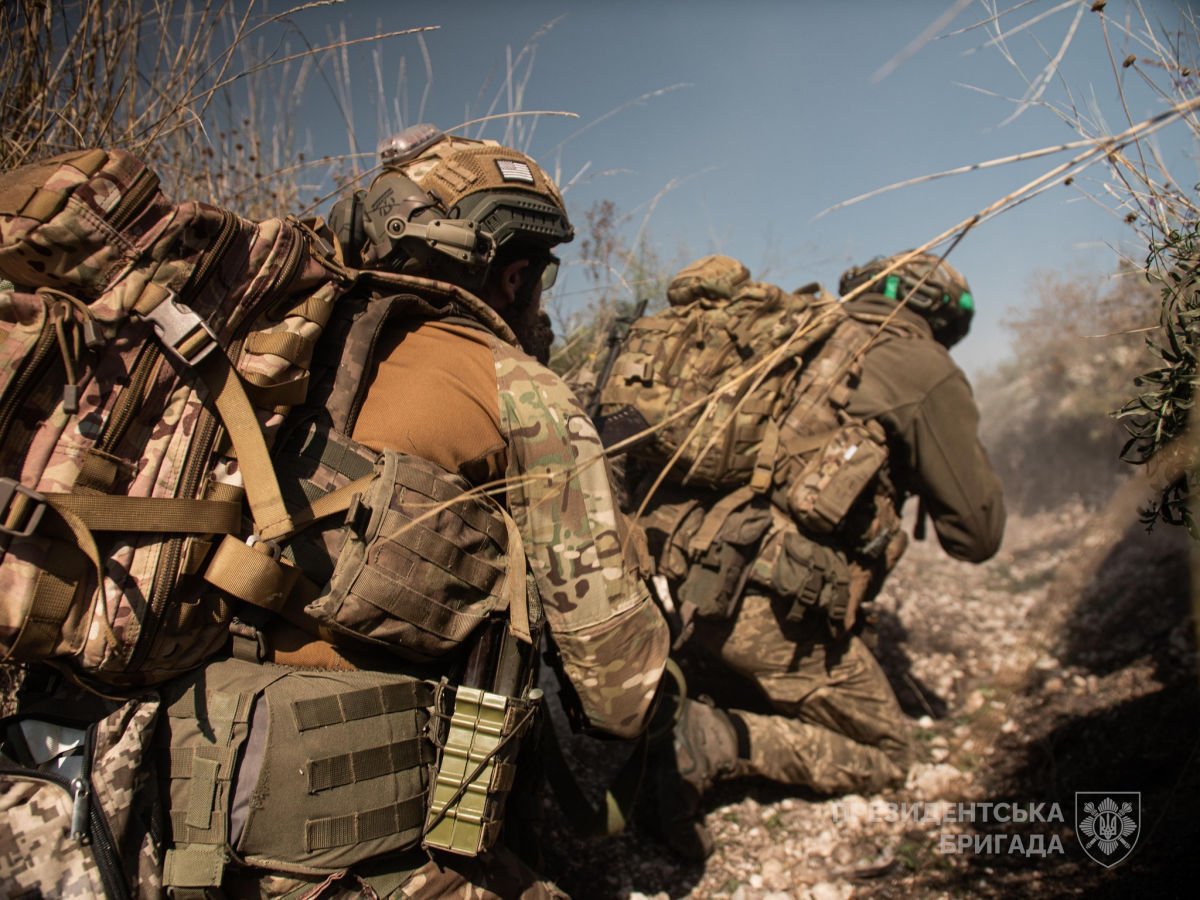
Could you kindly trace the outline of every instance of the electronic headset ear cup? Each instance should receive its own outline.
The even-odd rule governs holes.
[[[866,285],[867,291],[900,301],[927,320],[937,340],[948,348],[962,339],[968,332],[974,312],[974,299],[965,278],[938,255],[926,253],[917,254],[881,281],[877,276],[900,257],[908,256],[911,251],[887,257],[876,257],[863,265],[848,268],[839,279],[839,293],[843,296]]]

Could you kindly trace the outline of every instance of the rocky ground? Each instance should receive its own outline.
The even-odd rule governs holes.
[[[719,847],[704,865],[682,865],[635,827],[616,837],[586,841],[574,836],[558,810],[547,809],[547,823],[557,836],[548,853],[545,870],[576,898],[730,898],[756,900],[985,896],[1195,896],[1194,807],[1200,799],[1200,711],[1186,535],[1163,526],[1148,536],[1135,519],[1136,490],[1130,490],[1099,512],[1072,503],[1051,513],[1011,519],[1004,546],[995,559],[978,567],[950,561],[932,539],[914,545],[894,574],[880,603],[879,654],[915,727],[920,758],[903,790],[873,797],[800,797],[761,783],[724,784],[708,798],[706,821]],[[1142,824],[1132,856],[1109,870],[1087,859],[1075,836],[1075,791],[1141,791]],[[960,804],[1041,803],[1044,821],[1021,824],[981,820],[983,806],[975,806],[976,823],[958,821]],[[615,747],[579,737],[568,739],[568,752],[594,777],[614,768]],[[1021,852],[1031,847],[1052,850],[1045,855]],[[1008,817],[1008,807],[986,807]]]

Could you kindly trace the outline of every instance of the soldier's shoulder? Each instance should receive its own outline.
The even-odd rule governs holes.
[[[575,394],[568,384],[549,368],[517,348],[497,340],[493,345],[498,385],[501,393],[508,393],[519,400],[536,401],[536,406],[556,409],[564,414],[582,413]]]

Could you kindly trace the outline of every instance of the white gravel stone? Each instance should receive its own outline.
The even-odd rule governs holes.
[[[852,886],[843,882],[836,883],[832,882],[821,882],[811,886],[805,895],[806,900],[849,900],[855,892]]]

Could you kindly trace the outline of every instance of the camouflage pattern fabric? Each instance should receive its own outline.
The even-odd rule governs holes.
[[[805,361],[845,316],[833,297],[814,286],[812,294],[789,293],[764,282],[751,281],[745,266],[729,257],[717,256],[699,260],[676,275],[668,292],[672,305],[663,311],[634,321],[601,394],[601,415],[609,417],[636,412],[654,431],[629,449],[630,454],[656,466],[672,465],[666,477],[675,483],[714,489],[731,488],[750,483],[761,493],[769,489],[779,444],[778,419],[792,395],[792,386]]]
[[[748,594],[734,622],[698,621],[694,638],[696,646],[755,683],[778,714],[764,715],[735,709],[726,711],[743,722],[749,737],[750,758],[736,774],[755,774],[781,783],[810,787],[825,794],[870,793],[903,782],[910,762],[910,731],[884,673],[862,641],[855,636],[832,637],[825,623],[811,617],[801,622],[785,621],[790,603],[758,594]]]
[[[100,838],[89,827],[90,847],[71,837],[73,805],[71,792],[57,785],[0,771],[0,897],[103,897],[107,894],[93,850]],[[162,896],[161,848],[151,820],[157,813],[155,773],[146,760],[156,725],[160,701],[152,696],[126,703],[95,725],[90,801],[99,806],[114,842],[119,865],[131,897],[154,898]]]
[[[0,895],[8,897],[30,896],[73,897],[103,897],[106,890],[93,857],[69,835],[73,804],[70,792],[35,780],[20,780],[13,776],[0,774]]]
[[[0,561],[0,653],[28,661],[56,658],[103,685],[137,686],[163,680],[198,664],[222,645],[233,606],[228,596],[205,586],[200,577],[219,534],[242,532],[243,460],[227,456],[211,390],[188,361],[214,337],[220,348],[206,359],[210,366],[226,352],[251,407],[242,428],[224,430],[237,443],[258,418],[268,441],[289,407],[305,398],[311,352],[341,290],[319,255],[321,240],[312,230],[281,218],[255,223],[205,203],[171,203],[159,190],[157,177],[139,158],[122,151],[93,150],[34,164],[0,176],[0,271],[15,288],[0,294],[0,475],[52,499],[54,510],[32,534],[7,540]],[[145,515],[120,514],[97,499],[103,497],[199,501],[213,520],[189,533],[199,514],[171,528],[139,529]],[[92,524],[76,520],[53,504],[60,494],[62,503],[95,502]]]
[[[594,425],[578,405],[572,392],[558,376],[516,349],[496,341],[495,349],[502,429],[508,437],[507,506],[522,535],[531,570],[540,593],[550,631],[591,726],[624,738],[638,734],[666,663],[670,640],[667,627],[638,575],[636,557],[615,499],[607,461]]]
[[[668,656],[669,632],[638,575],[637,543],[630,539],[615,499],[609,467],[595,428],[564,381],[517,348],[514,333],[482,301],[458,287],[424,278],[383,273],[371,275],[381,289],[397,291],[394,298],[376,298],[367,304],[362,316],[378,325],[366,330],[352,325],[349,340],[359,333],[377,336],[381,328],[411,326],[406,309],[427,317],[450,316],[469,319],[485,329],[483,353],[490,352],[495,372],[495,395],[477,398],[481,407],[499,404],[499,440],[506,448],[503,494],[506,509],[516,523],[549,629],[592,727],[624,737],[638,733]],[[320,383],[313,390],[338,430],[351,426],[363,407],[378,400],[369,387],[363,399],[352,374],[366,379],[374,349],[363,339],[346,349],[347,366],[337,368],[328,391]],[[443,433],[413,434],[403,416],[392,416],[394,432],[385,445],[412,450],[444,439]],[[413,405],[437,402],[437,397],[407,395],[403,402]],[[474,352],[473,344],[463,339],[461,353]],[[443,361],[451,379],[455,363]]]
[[[425,305],[408,307],[475,321],[487,330],[472,329],[473,340],[462,339],[459,354],[479,353],[496,375],[479,402],[497,404],[497,434],[505,448],[503,484],[481,485],[503,499],[524,547],[530,574],[545,621],[590,726],[620,736],[638,734],[654,698],[670,647],[668,629],[639,577],[641,559],[614,500],[606,459],[594,427],[560,378],[513,346],[508,328],[492,327],[494,315],[475,315],[479,300],[421,279],[389,276],[385,283],[398,291],[391,304],[395,321],[380,313],[379,328],[414,326],[403,314],[408,297]],[[382,897],[551,898],[564,896],[555,887],[533,876],[499,845],[474,858],[403,854],[353,865],[351,873],[327,879],[299,879],[268,868],[229,867],[223,884],[230,897],[302,897],[321,889],[320,897],[370,896],[368,889]],[[314,386],[314,396],[326,398],[334,428],[348,428],[386,382],[372,382],[362,398],[337,370],[330,391],[323,381]],[[381,446],[401,446],[416,450],[445,437],[442,430],[414,435],[411,421],[396,413],[390,417],[394,434],[377,434]],[[428,380],[428,397],[413,383],[397,388],[405,404],[437,402],[439,382],[435,371]],[[357,343],[357,365],[363,378],[370,378],[373,344]],[[444,671],[438,658],[420,667],[424,677],[435,678]],[[442,361],[450,378],[462,360],[447,352]],[[373,298],[364,315],[389,308],[389,298]],[[392,655],[389,666],[405,668],[403,658]],[[393,389],[383,400],[395,406],[399,399]],[[404,352],[402,340],[393,353]]]

